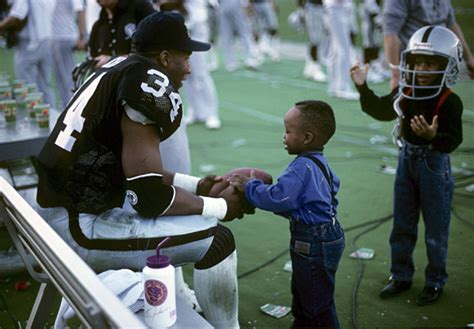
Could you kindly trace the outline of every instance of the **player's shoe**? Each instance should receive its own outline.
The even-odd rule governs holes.
[[[334,97],[343,99],[348,100],[359,100],[360,95],[358,94],[360,93],[350,90],[341,90],[337,91],[332,92],[334,93],[329,94]]]
[[[214,130],[221,128],[221,124],[222,126],[220,119],[216,116],[212,116],[205,120],[205,125],[207,129]]]
[[[327,77],[323,70],[322,69],[321,64],[320,66],[317,62],[314,66],[313,71],[311,78],[313,80],[319,82],[325,82],[327,81]]]
[[[303,72],[303,76],[306,78],[319,82],[323,82],[327,81],[327,77],[323,70],[322,69],[321,65],[316,62],[312,61],[307,61],[304,68]]]
[[[367,82],[369,83],[376,84],[384,82],[384,77],[376,72],[376,71],[369,69],[369,71],[367,75]]]

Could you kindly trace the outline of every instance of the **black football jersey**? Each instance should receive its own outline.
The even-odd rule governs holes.
[[[89,78],[74,95],[60,116],[53,130],[38,157],[38,171],[39,179],[37,200],[42,207],[62,206],[72,212],[100,213],[108,209],[122,205],[125,194],[124,184],[125,178],[121,164],[122,137],[120,124],[124,109],[124,102],[153,122],[161,139],[165,140],[179,127],[182,116],[182,104],[180,96],[171,84],[167,76],[159,70],[152,60],[138,55],[119,57],[106,64]]]

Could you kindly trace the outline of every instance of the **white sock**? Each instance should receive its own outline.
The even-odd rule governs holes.
[[[202,310],[198,302],[194,292],[184,280],[183,274],[182,267],[175,267],[175,280],[176,294],[190,306],[196,311],[200,313]]]
[[[218,264],[206,270],[194,269],[194,286],[197,298],[203,310],[205,317],[213,327],[226,329],[239,328],[238,317],[238,295],[237,272],[237,254],[235,250],[231,255]]]

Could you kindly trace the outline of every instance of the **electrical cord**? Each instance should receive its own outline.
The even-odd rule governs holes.
[[[357,295],[360,284],[362,277],[364,268],[364,264],[362,259],[358,258],[359,268],[354,286],[352,293],[352,324],[355,329],[358,329],[359,327],[357,316]],[[364,226],[368,225],[373,224],[372,226],[361,232],[354,237],[350,242],[351,249],[354,251],[356,250],[355,242],[363,235],[377,228],[381,225],[393,218],[393,214],[374,220],[368,221]],[[358,225],[357,229],[358,228],[363,226]]]
[[[267,266],[275,261],[279,258],[286,254],[288,251],[287,247],[284,250],[269,260],[246,272],[245,272],[238,276],[238,280],[245,277]],[[371,220],[370,220],[344,229],[345,233],[368,225],[375,224],[376,224],[381,221],[386,221],[392,217],[394,215],[390,215],[379,219]]]

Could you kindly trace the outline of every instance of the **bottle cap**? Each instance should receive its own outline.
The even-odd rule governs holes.
[[[162,268],[167,267],[170,263],[170,257],[165,255],[160,255],[160,247],[167,242],[170,238],[171,237],[167,237],[161,241],[157,246],[156,251],[156,255],[151,256],[147,257],[147,259],[146,263],[148,267],[153,268]]]

